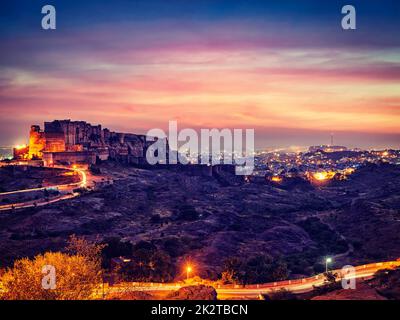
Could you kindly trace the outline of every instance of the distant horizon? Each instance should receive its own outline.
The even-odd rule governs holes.
[[[358,133],[352,133],[357,140],[362,142],[358,144],[353,142],[344,141],[343,136],[347,137],[350,133],[335,132],[316,132],[311,130],[306,134],[300,134],[297,138],[306,139],[310,142],[302,144],[296,143],[291,143],[291,141],[296,139],[296,131],[283,128],[285,135],[279,138],[279,131],[275,131],[271,129],[274,133],[268,136],[269,133],[261,130],[261,135],[256,133],[259,131],[255,128],[256,150],[259,151],[281,149],[291,149],[295,150],[306,149],[311,146],[330,145],[331,134],[333,133],[334,137],[334,145],[339,146],[344,146],[350,149],[359,148],[365,150],[380,150],[389,149],[400,150],[400,135],[381,135],[362,132]],[[106,128],[111,131],[116,132],[136,134],[146,134],[147,131],[154,128],[148,128],[147,130],[139,129],[129,129],[125,127],[104,125],[104,123],[98,122],[92,122],[85,119],[81,119],[70,117],[61,117],[57,119],[48,119],[40,121],[34,121],[22,129],[17,131],[22,134],[18,134],[16,139],[5,142],[0,136],[0,148],[4,149],[8,148],[12,148],[17,145],[28,144],[29,140],[29,131],[31,125],[38,125],[44,130],[44,122],[50,121],[60,120],[83,121],[95,126],[100,124],[104,130]],[[377,143],[366,145],[367,141],[371,141],[374,136],[376,141],[389,138],[393,140],[392,144]],[[275,141],[284,139],[288,143],[284,144],[274,143]],[[159,127],[168,132],[167,124],[164,126]],[[267,139],[270,143],[262,143],[263,139]],[[180,129],[186,128],[178,123]],[[201,128],[193,128],[198,131]],[[250,128],[243,126],[242,129]],[[316,133],[318,133],[318,138],[316,137]]]

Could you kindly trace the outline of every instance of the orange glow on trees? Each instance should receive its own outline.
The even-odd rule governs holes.
[[[98,287],[101,281],[99,270],[96,263],[81,255],[70,255],[58,252],[48,252],[43,255],[39,255],[31,260],[26,258],[16,261],[13,267],[7,270],[1,279],[4,290],[0,295],[0,299],[11,300],[84,300],[92,298],[94,289]],[[42,273],[43,266],[53,266],[55,270],[55,289],[50,289],[43,288],[42,279],[46,275]]]

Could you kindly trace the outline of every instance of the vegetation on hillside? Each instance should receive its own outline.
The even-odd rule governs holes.
[[[269,255],[265,254],[260,254],[244,259],[234,257],[230,258],[225,261],[224,270],[221,274],[221,282],[227,284],[231,283],[247,285],[246,284],[264,283],[282,280],[286,279],[288,275],[288,270],[286,265],[282,260],[273,258]]]
[[[42,255],[38,255],[31,259],[26,258],[15,261],[13,267],[7,269],[0,279],[3,289],[0,298],[6,300],[85,300],[93,297],[94,289],[98,287],[101,282],[101,274],[99,254],[101,250],[99,246],[92,244],[81,238],[71,237],[68,247],[69,253],[54,252],[48,252]]]

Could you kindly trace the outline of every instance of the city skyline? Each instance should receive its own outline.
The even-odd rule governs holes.
[[[147,3],[143,1],[118,1],[109,4],[105,1],[88,1],[78,7],[64,1],[53,1],[57,11],[57,31],[45,31],[40,28],[40,6],[23,0],[4,5],[9,16],[2,18],[0,36],[3,49],[0,55],[0,145],[7,146],[23,143],[30,125],[58,119],[72,119],[98,123],[117,131],[144,133],[153,128],[166,128],[169,120],[177,120],[181,127],[200,128],[254,128],[256,133],[256,148],[303,146],[330,143],[330,133],[334,131],[337,144],[365,148],[399,148],[400,124],[400,42],[397,35],[399,4],[393,1],[353,1],[357,11],[357,31],[341,30],[341,6],[335,1],[322,5],[315,1],[304,1],[300,4],[288,0],[276,5],[270,3],[227,1],[189,3],[181,1]]]
[[[300,152],[305,151],[311,146],[325,145],[343,145],[349,148],[370,150],[399,149],[398,144],[398,136],[395,134],[389,135],[385,135],[362,133],[352,133],[357,140],[353,140],[350,144],[345,137],[347,133],[339,132],[326,132],[320,131],[316,132],[311,130],[307,133],[303,133],[301,137],[296,137],[296,130],[285,130],[284,134],[279,133],[273,133],[266,137],[271,143],[260,142],[259,137],[255,136],[256,142],[256,150],[261,151],[276,150]],[[31,126],[36,125],[40,126],[47,121],[36,121],[17,133],[22,133],[20,138],[15,139],[13,143],[0,145],[0,149],[8,149],[10,150],[16,146],[28,145],[28,131]],[[93,123],[108,129],[119,132],[138,134],[145,134],[148,132],[141,130],[130,129],[122,130],[114,130],[115,127],[118,128],[119,126],[107,127],[99,123]],[[86,121],[82,119],[66,119],[68,118],[52,119],[49,118],[49,121],[60,120]],[[389,137],[394,142],[393,144],[380,142],[379,135],[387,142]],[[286,140],[286,143],[276,144],[277,140]],[[197,132],[199,133],[201,129],[197,127]],[[332,137],[334,137],[334,143],[332,144]],[[168,128],[166,128],[166,133],[168,133]],[[297,140],[298,144],[294,144]],[[179,129],[185,129],[183,127]],[[358,140],[358,143],[354,142]]]

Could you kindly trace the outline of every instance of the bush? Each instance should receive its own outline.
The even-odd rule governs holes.
[[[325,271],[325,266],[323,264],[319,263],[315,263],[313,267],[314,272],[317,274],[321,273]]]
[[[100,175],[101,173],[101,169],[99,167],[92,165],[91,165],[89,169],[92,174],[96,175]]]
[[[245,260],[235,257],[229,259],[225,262],[224,269],[221,275],[221,280],[224,282],[247,284],[264,283],[283,280],[287,278],[288,272],[286,264],[281,259],[275,259],[268,255],[264,254],[256,255]]]
[[[103,267],[108,268],[110,267],[110,262],[112,258],[121,256],[128,257],[132,255],[133,248],[132,244],[128,241],[121,241],[121,238],[117,237],[110,237],[105,239],[103,239],[105,240],[101,243],[105,245],[105,246],[102,251],[102,263]]]
[[[121,267],[121,273],[129,280],[142,282],[169,282],[173,280],[176,274],[176,269],[174,264],[173,264],[170,256],[161,250],[147,250],[142,248],[133,252],[130,262]]]
[[[389,299],[396,300],[400,300],[400,268],[392,270],[381,270],[376,273],[373,279],[369,281],[372,286],[376,289],[379,294]]]
[[[4,290],[1,298],[7,300],[82,300],[89,299],[92,295],[94,290],[99,284],[101,280],[98,265],[86,257],[79,255],[70,255],[57,252],[59,253],[48,253],[36,256],[33,260],[25,259],[17,260],[12,268],[8,269],[1,279]],[[42,268],[47,265],[54,266],[56,274],[55,285],[55,289],[44,289],[41,282],[46,274],[42,274]]]
[[[193,286],[189,286],[180,288],[180,289],[169,294],[166,298],[166,299],[171,300],[217,300],[217,294],[216,290],[212,286],[200,285],[195,285]]]
[[[286,264],[279,260],[274,260],[271,256],[267,255],[258,255],[248,259],[244,267],[244,271],[245,273],[243,279],[245,283],[264,283],[286,279],[288,275],[287,267]]]
[[[73,191],[74,193],[83,194],[87,193],[89,191],[88,189],[84,187],[79,187],[81,188],[77,188],[73,189]]]
[[[151,223],[156,224],[161,222],[161,216],[158,214],[153,214],[150,219]]]
[[[184,204],[177,208],[177,220],[192,221],[194,221],[198,219],[199,218],[199,214],[198,213],[193,206],[188,204]]]
[[[166,239],[163,244],[163,248],[170,256],[174,258],[178,257],[182,255],[187,251],[187,247],[186,243],[179,238],[175,237],[171,237]]]
[[[134,251],[138,251],[142,250],[152,252],[156,250],[157,250],[157,248],[153,243],[146,241],[142,240],[135,244],[133,249]]]
[[[304,229],[309,235],[312,240],[317,243],[319,254],[321,256],[342,253],[346,252],[348,250],[348,246],[346,242],[340,238],[338,234],[334,231],[330,229],[327,225],[323,223],[317,218],[310,218],[297,224]]]
[[[263,295],[265,300],[275,301],[280,300],[297,300],[297,296],[289,290],[282,288],[283,289],[266,294]]]

